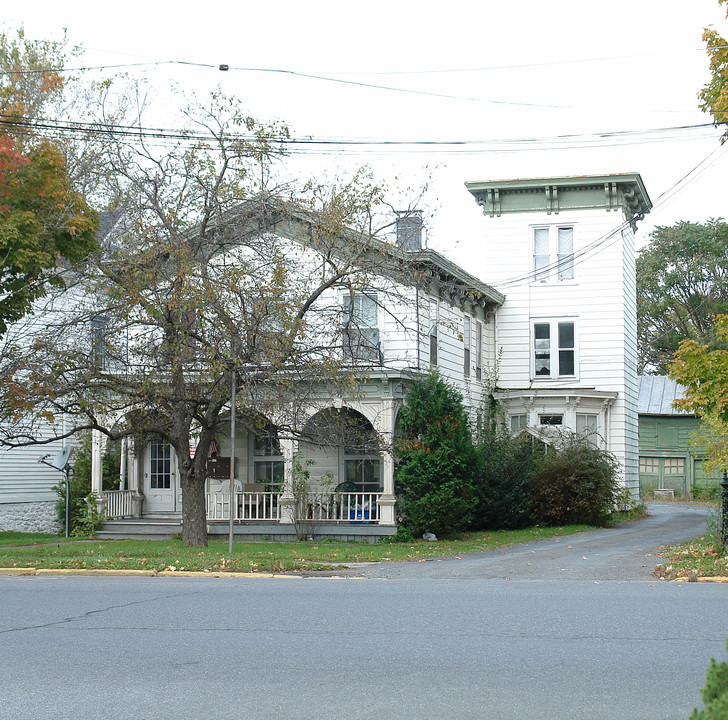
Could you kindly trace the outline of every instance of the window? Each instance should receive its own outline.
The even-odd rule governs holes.
[[[644,457],[640,457],[639,462],[639,472],[642,474],[659,474],[659,458]]]
[[[108,362],[107,353],[107,341],[109,318],[102,316],[96,316],[91,319],[91,346],[92,362],[94,367],[99,370],[106,370]]]
[[[559,426],[563,424],[563,415],[539,415],[539,424],[543,426]]]
[[[576,430],[578,435],[585,438],[591,445],[596,446],[598,439],[598,416],[595,414],[586,414],[576,413]]]
[[[483,327],[481,322],[476,321],[475,327],[476,331],[476,335],[475,339],[476,343],[475,353],[476,375],[477,380],[482,380],[482,343]]]
[[[150,449],[150,489],[171,489],[171,446],[166,442],[161,439],[156,439],[151,442]]]
[[[430,326],[429,331],[430,364],[435,367],[438,363],[438,335],[439,313],[439,302],[436,300],[430,300],[429,307]]]
[[[464,357],[463,372],[465,377],[470,377],[470,364],[471,342],[471,320],[469,316],[465,315],[464,318],[464,329],[463,333],[464,351]]]
[[[283,485],[284,473],[284,462],[279,441],[275,433],[275,429],[271,428],[266,434],[254,438],[254,456],[253,460],[254,468],[254,483],[264,485],[268,487],[273,486],[278,488]]]
[[[382,491],[382,486],[380,478],[380,463],[379,459],[369,458],[357,458],[345,457],[345,481],[356,484],[357,492],[368,493],[376,493]]]
[[[523,414],[513,415],[510,418],[510,428],[512,433],[516,434],[525,429],[527,425],[527,415]]]
[[[533,377],[540,378],[574,377],[576,373],[576,340],[575,323],[571,321],[539,321],[532,322],[533,350],[532,358],[533,364]]]
[[[343,446],[344,478],[345,482],[355,484],[357,492],[368,493],[382,492],[379,449],[379,438],[368,420],[355,411],[344,411],[341,416],[343,435]]]
[[[557,271],[559,280],[569,280],[574,278],[574,261],[573,238],[573,228],[569,227],[560,227],[557,231]]]
[[[549,226],[533,228],[533,262],[534,280],[544,282],[557,278],[560,281],[574,279],[574,228],[570,226]]]
[[[367,362],[379,364],[381,362],[377,299],[376,295],[357,294],[352,295],[348,294],[343,297],[345,316],[345,323],[343,333],[343,352],[345,360],[356,362]]]
[[[684,458],[666,458],[664,461],[664,475],[683,475],[685,472],[685,462]]]

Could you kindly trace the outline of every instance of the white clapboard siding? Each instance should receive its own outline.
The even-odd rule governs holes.
[[[637,439],[636,395],[637,391],[636,344],[635,251],[633,231],[621,228],[625,218],[622,212],[608,212],[603,209],[565,210],[557,214],[525,212],[485,219],[481,250],[474,256],[475,272],[507,296],[505,304],[497,310],[495,347],[500,359],[497,376],[499,388],[555,389],[562,388],[608,391],[617,395],[607,414],[609,445],[622,464],[625,482],[631,485],[636,477]],[[531,377],[531,319],[573,319],[577,328],[578,373],[574,379],[535,379]],[[535,282],[526,276],[532,271],[533,227],[547,225],[574,226],[574,280]],[[598,247],[581,254],[584,250],[598,243]]]
[[[18,448],[0,448],[0,503],[42,502],[55,500],[59,498],[52,488],[64,481],[63,473],[38,462],[40,456],[50,453],[52,459],[63,448],[62,441],[55,441],[48,444]],[[39,440],[53,437],[51,428],[47,427],[38,433]]]

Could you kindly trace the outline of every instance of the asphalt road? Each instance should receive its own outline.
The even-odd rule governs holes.
[[[367,567],[365,579],[295,578],[218,579],[50,576],[0,578],[0,720],[209,718],[297,719],[430,718],[494,720],[686,720],[697,703],[709,657],[725,657],[724,643],[728,630],[728,585],[662,582],[649,575],[659,544],[702,531],[700,512],[680,506],[658,506],[650,519],[615,531],[602,531],[468,559]]]
[[[662,546],[679,543],[705,533],[708,508],[683,502],[648,503],[649,517],[615,527],[488,552],[410,563],[375,564],[350,570],[348,574],[362,574],[366,577],[407,578],[434,578],[540,580],[622,581],[651,579],[653,570],[662,560],[658,553]]]

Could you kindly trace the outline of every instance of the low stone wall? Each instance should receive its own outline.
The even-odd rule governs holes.
[[[0,531],[32,532],[57,533],[60,527],[56,519],[55,502],[37,502],[0,504]]]

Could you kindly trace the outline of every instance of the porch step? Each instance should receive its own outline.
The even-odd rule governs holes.
[[[97,534],[99,538],[114,539],[170,539],[183,531],[180,518],[129,518],[123,519],[107,520]],[[396,532],[396,527],[390,527],[357,523],[327,524],[316,525],[315,535],[317,539],[328,538],[345,541],[362,541],[375,542]],[[293,525],[276,523],[236,523],[234,525],[235,540],[265,540],[281,542],[297,541]],[[208,523],[208,537],[221,539],[227,537],[229,530],[228,522],[218,521]]]
[[[177,518],[130,518],[126,519],[107,520],[97,534],[99,538],[116,539],[170,539],[176,534],[181,534],[182,530],[181,520]]]

